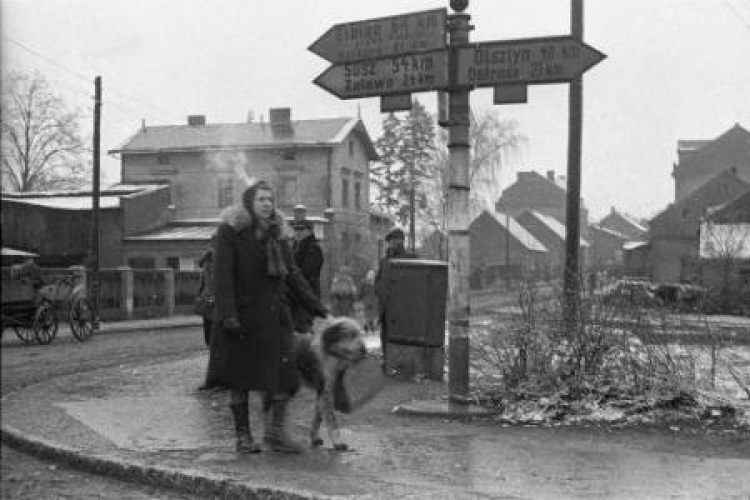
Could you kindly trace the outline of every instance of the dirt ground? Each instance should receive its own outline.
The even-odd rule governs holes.
[[[57,339],[51,346],[21,346],[6,334],[2,349],[2,394],[26,385],[63,375],[102,368],[190,357],[203,350],[201,329],[191,328],[184,331],[141,332],[102,335],[85,344],[80,344],[71,339]],[[518,435],[547,440],[551,446],[563,446],[570,440],[596,440],[599,435],[611,443],[626,443],[628,447],[662,453],[686,455],[697,457],[747,460],[750,471],[750,441],[747,436],[728,428],[673,425],[665,423],[646,427],[616,428],[604,425],[590,425],[586,427],[526,427],[515,429]],[[137,499],[160,498],[192,498],[182,494],[124,482],[83,472],[32,457],[2,445],[2,483],[0,487],[1,498],[114,498]],[[397,384],[393,399],[405,401],[426,397],[425,390],[434,390],[433,386],[417,384]],[[373,426],[393,425],[390,408],[374,408],[366,415],[359,415],[357,420]],[[467,437],[473,432],[479,435],[483,427],[502,425],[488,418],[466,426]],[[430,433],[430,420],[420,421],[420,432]],[[434,425],[438,430],[439,420]]]

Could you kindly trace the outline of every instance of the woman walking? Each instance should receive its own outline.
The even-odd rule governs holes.
[[[211,351],[215,359],[215,381],[230,387],[230,405],[235,424],[237,452],[256,453],[262,449],[254,440],[250,430],[248,396],[249,391],[258,391],[264,394],[264,411],[267,411],[264,440],[271,450],[298,454],[303,448],[288,437],[286,426],[288,400],[298,390],[300,383],[292,352],[293,324],[288,298],[291,291],[310,312],[317,316],[326,317],[328,313],[312,292],[294,263],[283,216],[275,210],[273,192],[267,183],[259,181],[247,188],[242,197],[242,206],[228,208],[222,214],[222,223],[218,229],[215,253],[215,284],[216,312],[214,336],[221,346]]]

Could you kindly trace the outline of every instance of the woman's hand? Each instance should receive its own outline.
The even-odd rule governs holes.
[[[238,334],[242,332],[242,326],[239,321],[236,317],[228,317],[223,320],[223,325],[225,329],[229,332],[233,334]]]

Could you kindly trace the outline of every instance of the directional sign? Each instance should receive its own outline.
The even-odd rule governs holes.
[[[309,50],[332,63],[339,63],[381,58],[399,55],[444,49],[446,45],[446,9],[435,9],[427,11],[334,25],[308,48]]]
[[[446,88],[448,83],[447,70],[447,52],[444,50],[431,52],[405,55],[352,63],[333,64],[313,82],[342,99],[347,99],[426,91]]]
[[[526,39],[478,43],[458,50],[458,63],[457,84],[477,87],[494,86],[508,84],[536,84],[569,82],[606,57],[605,55],[588,45],[571,36]]]

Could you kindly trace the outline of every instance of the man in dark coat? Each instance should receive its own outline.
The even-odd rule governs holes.
[[[388,285],[389,261],[393,259],[416,258],[415,254],[407,251],[404,246],[405,238],[404,232],[398,228],[393,228],[386,234],[385,239],[388,246],[385,253],[385,257],[381,259],[375,279],[374,287],[380,306],[380,318],[379,316],[381,345],[383,357],[383,368],[385,372],[386,366],[386,355],[388,338],[387,325],[387,316],[386,305],[389,292]]]
[[[211,349],[214,370],[212,379],[230,388],[230,401],[237,437],[237,452],[254,453],[262,450],[253,440],[249,425],[248,391],[264,392],[264,407],[269,409],[270,415],[266,420],[265,441],[273,451],[299,453],[303,448],[288,437],[285,427],[288,400],[298,390],[300,382],[293,356],[293,324],[288,297],[291,289],[304,307],[317,316],[325,317],[327,313],[295,265],[289,239],[290,235],[282,215],[275,210],[272,191],[269,185],[262,181],[253,184],[243,193],[242,206],[231,207],[222,213],[222,223],[218,229],[215,251],[215,330],[211,338],[220,344]]]
[[[312,222],[307,220],[292,222],[295,234],[294,257],[295,261],[301,273],[319,300],[321,296],[320,276],[324,260],[323,252],[314,234]],[[293,295],[292,300],[292,310],[296,331],[303,332],[311,332],[314,318],[307,309],[301,306],[299,299]]]

